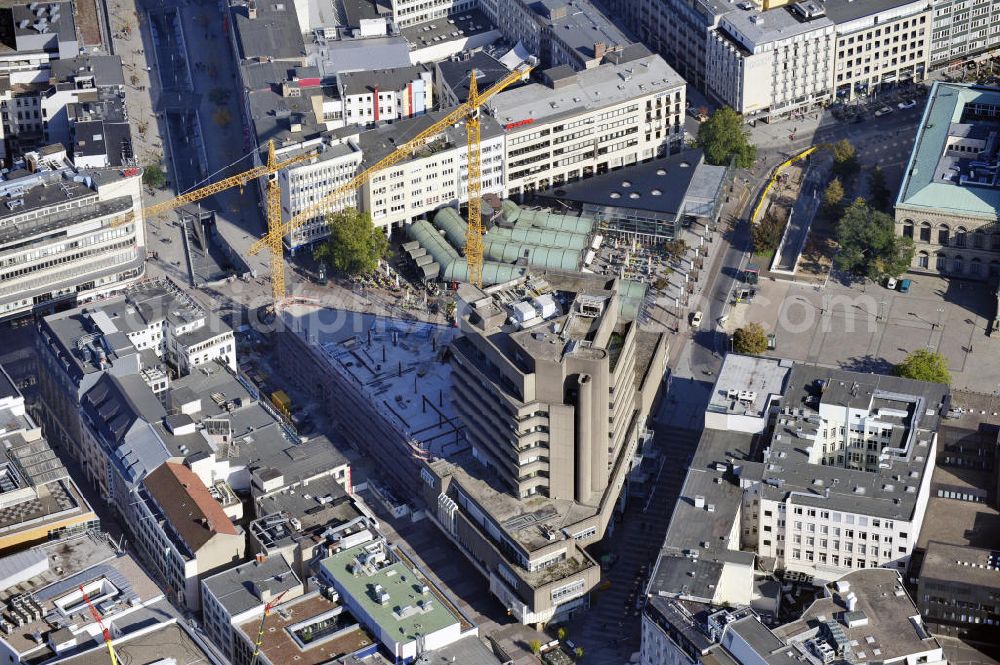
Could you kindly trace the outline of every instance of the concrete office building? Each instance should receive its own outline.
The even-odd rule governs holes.
[[[997,627],[1000,623],[1000,552],[996,551],[931,541],[928,546],[919,574],[917,601],[923,619],[934,633],[978,642],[997,643]]]
[[[439,19],[443,22],[447,22],[450,16],[478,8],[479,3],[474,0],[433,0],[429,1],[409,0],[393,0],[389,3],[392,11],[392,21],[399,29]]]
[[[478,52],[463,54],[458,57],[435,63],[435,72],[434,76],[435,94],[442,107],[456,106],[467,101],[469,94],[469,81],[474,72],[479,91],[484,91],[507,76],[511,71],[506,65],[496,58],[483,51]]]
[[[333,587],[341,604],[347,609],[357,622],[375,637],[392,656],[394,660],[411,661],[423,652],[443,648],[466,636],[478,634],[478,629],[464,618],[453,613],[454,607],[424,578],[402,561],[383,539],[376,539],[331,553],[318,563],[318,573],[321,581]]]
[[[934,0],[933,5],[933,32],[931,45],[930,64],[933,69],[960,67],[970,60],[975,60],[989,56],[1000,46],[1000,31],[996,30],[995,25],[1000,19],[1000,6],[989,0],[974,0],[970,2],[963,0]]]
[[[357,134],[346,129],[336,133],[331,133],[285,145],[277,151],[278,159],[287,159],[305,152],[318,152],[317,157],[282,170],[279,174],[282,203],[282,219],[287,221],[323,198],[333,189],[349,181],[357,173],[362,161],[362,153],[357,144]],[[285,236],[285,244],[293,253],[326,238],[329,234],[327,214],[357,206],[357,191],[345,192],[342,198],[325,205],[303,224]]]
[[[599,567],[582,547],[603,537],[617,508],[630,464],[645,434],[645,422],[660,385],[667,349],[665,337],[639,331],[635,321],[622,317],[618,281],[595,277],[549,277],[553,290],[532,300],[522,289],[498,286],[484,292],[472,287],[460,286],[462,336],[453,343],[454,403],[465,426],[470,451],[427,464],[421,472],[421,492],[427,504],[437,508],[429,516],[489,578],[491,590],[520,622],[539,624],[566,617],[587,604],[587,594],[599,580]]]
[[[815,106],[832,99],[835,49],[834,24],[825,14],[824,5],[816,1],[807,1],[765,12],[748,3],[722,16],[716,28],[709,32],[705,89],[710,96],[732,107],[748,119],[766,119]]]
[[[488,111],[506,130],[505,166],[508,196],[517,196],[657,157],[680,148],[684,139],[683,118],[685,82],[658,56],[652,55],[642,46],[632,45],[618,53],[606,56],[602,65],[578,73],[565,66],[543,72],[549,83],[535,83],[499,93],[487,104]]]
[[[24,399],[4,369],[0,366],[0,422],[4,425],[0,436],[0,450],[4,451],[0,465],[0,552],[20,550],[34,543],[61,539],[98,526],[98,518],[74,480],[58,458],[27,411]]]
[[[73,58],[79,54],[80,46],[77,35],[73,2],[67,0],[57,0],[53,2],[38,3],[18,2],[6,3],[0,10],[0,41],[4,47],[0,56],[0,71],[16,75],[20,71],[36,69],[40,65],[56,59]],[[10,82],[18,82],[15,75]]]
[[[797,366],[790,370],[771,440],[762,463],[746,464],[741,478],[745,493],[744,505],[760,505],[743,518],[744,540],[762,557],[773,558],[776,569],[797,573],[804,579],[833,580],[852,570],[885,566],[903,570],[907,566],[921,528],[929,496],[941,411],[948,399],[948,386],[883,376]],[[729,387],[720,373],[719,389],[740,391],[751,390],[738,382]]]
[[[957,84],[935,82],[931,90],[895,205],[896,232],[914,240],[916,250],[911,269],[920,272],[977,279],[997,279],[1000,275],[1000,234],[996,229],[1000,204],[1000,143],[1000,90]]]
[[[468,202],[467,132],[464,122],[459,122],[430,139],[410,157],[372,176],[359,190],[360,209],[370,213],[374,224],[390,233],[445,206],[459,207]],[[442,117],[445,112],[437,111],[420,118],[402,121],[361,133],[358,139],[364,158],[361,168],[368,168],[395,150],[403,142]],[[484,115],[480,123],[480,181],[482,194],[502,194],[504,187],[504,133],[494,119]]]
[[[664,545],[650,578],[643,622],[643,663],[696,663],[709,642],[690,633],[700,612],[726,604],[741,607],[751,605],[777,617],[780,588],[764,592],[756,571],[780,572],[784,579],[819,585],[853,575],[886,574],[895,588],[917,541],[928,501],[940,412],[948,402],[948,387],[898,378],[842,371],[729,353],[720,371],[705,414],[705,427],[672,516]],[[684,657],[669,658],[674,644]]]
[[[144,274],[145,234],[141,203],[141,169],[83,169],[70,164],[63,149],[29,159],[27,165],[31,172],[19,169],[8,173],[0,184],[0,192],[4,205],[0,212],[0,318],[16,317],[53,308],[57,304],[72,304],[121,291]]]
[[[21,551],[0,559],[0,607],[3,611],[0,627],[0,659],[10,664],[86,662],[85,654],[98,652],[106,663],[108,652],[102,636],[102,626],[95,620],[83,598],[81,588],[101,612],[103,624],[115,637],[115,647],[121,659],[132,657],[134,653],[123,647],[123,643],[148,632],[151,625],[171,624],[175,612],[168,604],[157,584],[129,554],[119,550],[104,534],[88,532]],[[172,650],[168,647],[159,653],[161,657]]]
[[[852,99],[866,95],[876,99],[883,87],[903,82],[918,82],[923,80],[930,67],[932,27],[932,6],[924,0],[896,0],[886,3],[856,2],[852,0],[833,0],[825,3],[826,14],[836,25],[835,91],[837,99]]]

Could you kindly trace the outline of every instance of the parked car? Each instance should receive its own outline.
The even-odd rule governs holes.
[[[881,117],[888,114],[892,113],[892,108],[888,106],[884,106],[875,112],[875,117]]]
[[[904,110],[913,108],[917,105],[917,101],[914,99],[909,100],[901,102],[897,105],[899,109]]]
[[[699,310],[694,313],[691,318],[691,328],[699,328],[702,322],[703,318],[703,312]]]
[[[901,293],[907,293],[910,289],[912,283],[910,279],[903,279],[899,281],[898,290]]]
[[[885,282],[885,286],[887,289],[894,290],[896,289],[898,283],[897,279],[892,277],[888,277]]]

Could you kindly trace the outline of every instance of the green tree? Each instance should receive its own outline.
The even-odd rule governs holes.
[[[833,173],[843,181],[849,181],[860,171],[860,166],[855,148],[851,142],[846,139],[841,140],[828,146],[828,147],[834,158],[833,169]]]
[[[751,355],[758,355],[764,352],[767,348],[767,337],[765,331],[761,325],[757,323],[749,323],[733,332],[733,351],[737,353]]]
[[[876,280],[884,276],[897,277],[908,269],[914,254],[914,246],[911,238],[896,235],[892,218],[885,213],[874,209],[859,197],[846,209],[837,226],[836,239],[840,247],[833,260],[837,268],[856,276]]]
[[[823,208],[827,215],[834,217],[839,215],[841,204],[845,195],[844,186],[839,178],[833,178],[825,189],[823,197]]]
[[[885,174],[877,164],[869,173],[868,177],[869,195],[869,199],[873,207],[878,210],[885,212],[889,212],[891,192],[887,184]]]
[[[536,656],[540,654],[541,648],[541,642],[536,639],[530,642],[530,648],[532,652]]]
[[[330,265],[333,270],[351,276],[368,275],[375,271],[380,260],[388,256],[388,239],[382,231],[374,226],[369,215],[352,208],[328,215],[327,220],[330,227],[330,237],[314,251],[314,258]]]
[[[918,349],[908,354],[904,360],[894,368],[894,375],[902,377],[935,383],[950,384],[950,374],[947,362],[942,354],[925,349]]]
[[[574,649],[574,653],[576,657],[577,661],[583,658],[584,654],[584,650],[583,648],[578,646]]]
[[[162,188],[166,183],[166,176],[162,168],[159,164],[148,164],[144,169],[142,180],[145,185],[155,188]]]
[[[557,637],[560,642],[565,640],[567,636],[567,632],[565,627],[560,626],[557,631]]]
[[[668,259],[673,260],[678,260],[683,256],[687,249],[687,244],[685,240],[681,239],[674,240],[665,242],[663,248],[664,252]]]
[[[728,106],[714,111],[709,118],[701,124],[694,144],[705,152],[705,158],[708,163],[714,165],[728,165],[733,158],[738,168],[750,168],[756,159],[757,147],[749,142],[749,132],[745,127],[742,116]]]
[[[780,242],[784,229],[785,221],[778,216],[773,210],[769,210],[764,216],[759,223],[752,225],[751,230],[753,249],[756,254],[763,254],[775,250]]]
[[[209,93],[209,99],[215,104],[219,106],[226,104],[230,97],[231,91],[226,88],[218,87],[212,89]]]

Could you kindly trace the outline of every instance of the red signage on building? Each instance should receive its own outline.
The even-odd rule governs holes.
[[[528,118],[526,119],[509,123],[505,125],[505,129],[508,130],[519,127],[531,124],[534,122],[534,118]]]

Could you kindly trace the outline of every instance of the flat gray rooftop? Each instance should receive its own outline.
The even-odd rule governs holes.
[[[765,416],[766,409],[772,398],[779,397],[783,394],[786,381],[794,363],[781,359],[768,359],[732,353],[727,355],[720,370],[711,395],[708,410],[722,413],[743,414],[761,418]],[[731,397],[734,390],[737,398]]]
[[[503,125],[530,119],[537,121],[546,119],[572,115],[581,111],[603,108],[623,103],[629,100],[663,91],[679,89],[685,85],[684,80],[657,54],[620,64],[606,64],[587,70],[576,72],[572,81],[555,88],[536,83],[499,93],[486,105],[491,114]],[[519,131],[531,131],[529,126]]]
[[[921,579],[947,583],[957,582],[963,584],[995,589],[1000,587],[1000,550],[992,549],[982,549],[931,541],[928,546],[919,574]]]
[[[931,443],[940,423],[940,410],[949,391],[948,386],[882,375],[868,374],[797,364],[791,372],[770,446],[769,458],[765,459],[763,493],[780,501],[792,491],[800,492],[795,498],[795,504],[866,514],[893,519],[912,519],[923,474],[928,470]],[[903,452],[889,453],[890,447],[883,448],[878,472],[809,463],[807,448],[815,444],[810,439],[820,425],[818,405],[833,405],[874,411],[886,405],[878,403],[879,398],[908,411],[909,419],[893,429],[892,447],[901,448]]]
[[[938,644],[922,627],[918,628],[910,617],[919,616],[919,611],[904,589],[896,571],[884,568],[873,568],[851,572],[839,580],[850,584],[849,590],[857,596],[857,611],[863,612],[868,620],[866,625],[849,627],[841,623],[841,627],[852,644],[852,656],[849,661],[858,665],[872,661],[889,662],[917,653],[937,648]],[[805,611],[800,619],[776,629],[776,634],[784,639],[805,639],[822,620],[840,620],[846,609],[846,600],[833,590],[831,596],[817,600]]]

